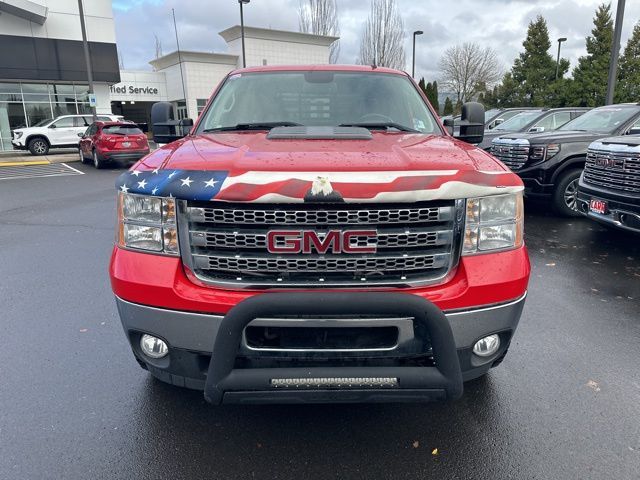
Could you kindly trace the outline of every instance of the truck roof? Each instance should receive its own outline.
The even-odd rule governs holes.
[[[389,73],[387,74],[407,75],[406,73],[399,70],[383,67],[367,65],[346,65],[324,64],[316,65],[283,65],[261,66],[248,67],[234,70],[230,75],[241,73],[270,72],[295,71],[301,72],[308,71],[317,71],[366,72]]]

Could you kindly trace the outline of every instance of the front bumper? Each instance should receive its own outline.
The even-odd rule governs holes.
[[[21,150],[26,150],[27,148],[28,147],[24,144],[23,144],[21,140],[12,140],[11,143],[14,149]]]
[[[137,304],[115,297],[123,326],[138,361],[160,380],[180,386],[202,390],[207,389],[207,378],[212,378],[210,368],[226,362],[226,370],[218,374],[218,381],[228,383],[229,394],[222,388],[212,401],[216,403],[225,402],[269,402],[418,401],[454,398],[460,394],[449,381],[451,373],[445,375],[449,380],[445,381],[438,373],[433,373],[433,367],[370,367],[363,373],[356,368],[328,367],[316,372],[315,368],[295,369],[287,368],[234,370],[233,363],[237,352],[241,350],[241,334],[247,324],[266,312],[258,308],[239,316],[235,307],[226,316],[164,309]],[[447,366],[459,372],[461,380],[466,381],[483,375],[504,356],[520,318],[526,294],[506,303],[478,308],[441,312],[435,305],[419,297],[402,293],[330,292],[289,292],[258,295],[240,305],[266,298],[273,298],[267,313],[285,314],[294,307],[295,312],[321,314],[326,310],[336,313],[360,315],[392,313],[396,315],[406,310],[419,324],[420,308],[416,308],[415,301],[421,306],[428,305],[429,332],[444,330],[443,336],[450,335],[450,343],[439,349],[450,353],[438,359],[437,341],[433,345],[434,361],[442,368]],[[381,391],[368,389],[359,391],[349,390],[344,392],[311,390],[301,395],[265,389],[266,382],[273,378],[318,377],[387,377],[400,378],[402,388]],[[164,339],[170,347],[169,356],[159,360],[148,359],[140,350],[139,339],[144,332]],[[472,353],[472,346],[478,339],[497,332],[501,339],[501,348],[492,357],[482,358]],[[441,324],[433,323],[439,315]]]
[[[585,184],[581,177],[579,184],[578,195],[578,205],[582,213],[589,218],[600,223],[623,230],[636,233],[640,233],[640,197],[636,195],[625,195],[618,192],[612,192],[606,189],[595,187],[589,184]],[[603,214],[590,211],[590,202],[592,199],[597,200],[602,200],[607,202],[607,211]]]

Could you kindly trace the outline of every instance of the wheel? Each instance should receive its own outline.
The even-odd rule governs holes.
[[[79,148],[79,159],[81,163],[86,164],[87,162],[87,160],[83,153],[81,148]]]
[[[582,169],[573,169],[563,174],[556,183],[556,188],[553,195],[553,207],[558,214],[569,217],[576,217],[583,216],[579,210],[577,196],[578,190],[578,184]]]
[[[28,148],[31,154],[37,156],[46,155],[49,150],[49,145],[46,139],[39,137],[30,140],[28,144]]]
[[[105,167],[106,162],[100,158],[95,149],[92,152],[92,154],[93,164],[96,169],[101,169]]]

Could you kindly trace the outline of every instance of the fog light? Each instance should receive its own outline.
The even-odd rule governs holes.
[[[146,334],[141,337],[140,346],[144,354],[151,358],[158,359],[163,357],[168,354],[168,347],[166,343],[162,340],[156,337]]]
[[[476,342],[473,348],[473,353],[479,356],[484,357],[488,357],[496,353],[500,346],[500,340],[498,334],[493,334],[483,338]]]

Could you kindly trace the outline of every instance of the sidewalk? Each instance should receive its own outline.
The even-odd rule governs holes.
[[[66,163],[79,161],[79,156],[76,149],[65,149],[63,150],[53,152],[47,155],[39,156],[33,156],[28,152],[16,151],[0,152],[0,167],[27,165],[41,165],[61,163]]]

